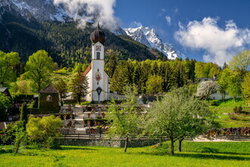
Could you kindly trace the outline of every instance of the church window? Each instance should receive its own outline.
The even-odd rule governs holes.
[[[101,59],[100,58],[100,52],[95,53],[97,54],[97,60]]]
[[[46,99],[46,101],[51,102],[52,102],[52,96],[50,95],[48,95]]]

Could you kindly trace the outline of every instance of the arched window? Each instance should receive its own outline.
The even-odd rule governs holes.
[[[46,99],[46,101],[51,102],[52,102],[52,96],[50,95],[48,95]]]
[[[97,55],[96,59],[99,60],[100,58],[100,52],[97,52],[96,55]]]

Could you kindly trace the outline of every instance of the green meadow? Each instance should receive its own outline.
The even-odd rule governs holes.
[[[230,118],[230,113],[233,113],[235,107],[247,107],[247,105],[245,101],[241,99],[233,100],[234,99],[230,99],[228,100],[218,100],[210,101],[211,104],[210,109],[216,113],[217,117],[217,121],[220,123],[223,128],[240,127],[250,127],[250,114],[234,114],[234,119]]]
[[[193,142],[185,141],[183,144],[183,152],[181,153],[176,150],[175,156],[170,156],[168,152],[169,150],[169,144],[168,142],[161,145],[156,145],[148,147],[136,148],[128,148],[128,152],[124,153],[122,148],[94,147],[68,146],[64,146],[60,149],[54,150],[45,150],[47,149],[40,150],[32,148],[22,148],[19,154],[12,153],[12,146],[0,146],[0,166],[3,167],[74,167],[82,166],[91,167],[117,167],[121,166],[144,167],[144,166],[151,167],[161,167],[165,166],[174,167],[244,167],[250,167],[250,142]]]

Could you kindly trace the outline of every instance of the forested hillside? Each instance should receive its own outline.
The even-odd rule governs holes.
[[[0,46],[0,50],[6,52],[15,51],[20,53],[21,61],[25,62],[30,55],[39,49],[43,49],[49,52],[49,54],[53,59],[55,61],[62,66],[71,66],[78,62],[89,61],[90,49],[91,43],[89,39],[89,36],[93,29],[90,24],[83,30],[77,28],[77,24],[74,22],[69,22],[65,23],[59,22],[39,22],[31,17],[27,20],[19,15],[12,12],[8,12],[0,11],[3,14],[0,18],[0,37],[1,41]],[[153,50],[144,45],[137,42],[126,36],[117,36],[105,29],[106,39],[106,48],[111,49],[120,50],[123,56],[119,59],[127,59],[129,58],[137,60],[156,59],[164,56],[159,51]]]

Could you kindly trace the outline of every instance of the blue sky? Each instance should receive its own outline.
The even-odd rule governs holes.
[[[221,64],[225,61],[229,61],[231,57],[241,50],[250,49],[250,0],[170,0],[116,0],[115,15],[119,20],[122,27],[130,27],[140,23],[144,26],[148,26],[156,29],[157,32],[165,42],[170,43],[175,48],[179,50],[187,56],[198,60],[215,62]]]

